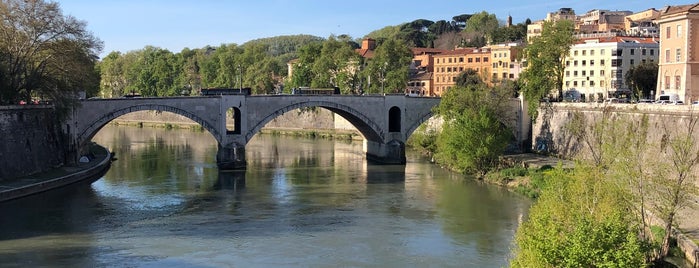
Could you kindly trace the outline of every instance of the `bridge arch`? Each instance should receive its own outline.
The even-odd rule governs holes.
[[[121,116],[130,113],[140,111],[151,110],[167,112],[171,112],[188,118],[201,125],[206,130],[213,135],[216,140],[221,144],[222,136],[218,129],[205,120],[193,113],[189,111],[179,108],[167,105],[151,104],[140,104],[136,105],[132,105],[115,110],[104,114],[97,119],[89,123],[86,128],[81,131],[80,132],[77,137],[77,144],[81,146],[85,143],[92,139],[92,137],[108,123]]]
[[[426,113],[419,117],[419,119],[415,121],[412,125],[408,126],[405,133],[405,139],[407,140],[412,134],[420,125],[428,120],[434,116],[434,115],[430,109]]]
[[[282,107],[267,115],[247,132],[245,136],[245,144],[268,123],[275,118],[287,112],[297,109],[309,107],[319,107],[327,109],[341,116],[347,120],[361,132],[367,140],[378,142],[383,142],[385,134],[380,125],[359,111],[351,107],[334,102],[328,101],[301,101]]]

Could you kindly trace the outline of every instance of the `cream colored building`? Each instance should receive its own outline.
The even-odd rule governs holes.
[[[548,13],[546,19],[532,22],[531,24],[527,25],[527,41],[530,42],[532,38],[536,36],[540,36],[542,31],[544,21],[552,21],[569,20],[575,22],[576,20],[576,16],[574,10],[570,8],[561,8],[557,11]]]
[[[631,15],[632,11],[615,11],[595,9],[577,17],[576,32],[584,34],[606,32],[621,32],[625,31],[625,20],[626,16]]]
[[[696,4],[667,7],[660,11],[660,18],[658,24],[660,31],[660,55],[657,91],[656,98],[660,94],[678,94],[680,100],[687,102],[699,100],[699,3]]]
[[[658,36],[658,27],[656,22],[660,15],[660,12],[654,8],[652,8],[647,10],[632,14],[625,17],[625,31],[627,35],[636,36]]]
[[[571,47],[570,55],[566,58],[563,87],[565,91],[575,90],[581,94],[581,98],[585,101],[597,101],[612,97],[624,98],[630,97],[631,89],[625,84],[624,77],[630,68],[643,62],[658,62],[659,46],[658,41],[652,38],[636,37],[617,37],[610,37],[582,39],[576,44]]]

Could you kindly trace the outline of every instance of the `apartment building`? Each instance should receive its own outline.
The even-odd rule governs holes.
[[[627,35],[632,36],[658,36],[658,27],[656,22],[660,16],[660,12],[654,8],[652,8],[647,10],[632,14],[625,17],[625,31]]]
[[[699,3],[695,4],[676,6],[669,6],[660,11],[660,17],[657,23],[660,30],[660,55],[657,90],[662,94],[678,94],[680,100],[687,102],[699,100]]]
[[[576,21],[576,16],[574,10],[570,8],[561,8],[557,11],[548,13],[546,19],[532,22],[531,24],[527,25],[527,41],[531,41],[531,37],[532,38],[536,36],[540,36],[543,28],[544,21],[551,21],[570,20],[574,22]]]
[[[633,13],[630,11],[615,11],[595,9],[577,17],[576,30],[579,33],[585,34],[607,32],[621,32],[625,31],[625,18]]]
[[[500,44],[488,46],[491,52],[492,70],[491,81],[494,83],[504,80],[513,80],[518,79],[523,68],[521,59],[523,51],[523,47],[521,43],[508,43],[506,44]]]
[[[434,96],[440,96],[456,84],[456,80],[459,74],[467,69],[471,69],[475,70],[486,84],[492,85],[491,78],[492,74],[491,69],[491,52],[489,48],[473,48],[457,49],[439,54],[434,56],[434,73],[432,77],[433,91]]]
[[[615,36],[609,37],[580,39],[576,44],[571,47],[570,55],[566,58],[564,76],[564,90],[570,91],[574,90],[581,94],[581,101],[597,101],[612,97],[623,98],[630,97],[631,90],[624,80],[625,74],[635,65],[647,62],[658,62],[659,44],[655,38],[635,37],[625,37]]]

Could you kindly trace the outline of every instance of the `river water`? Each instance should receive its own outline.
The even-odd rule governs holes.
[[[383,166],[366,164],[360,142],[334,141],[258,135],[247,145],[247,170],[240,172],[219,172],[215,165],[216,142],[209,134],[185,130],[172,130],[113,126],[108,125],[92,140],[115,151],[118,159],[104,177],[90,185],[79,185],[44,194],[0,204],[0,267],[348,267],[506,267],[515,230],[527,213],[530,203],[527,199],[500,188],[489,186],[439,168],[414,153],[409,153],[407,166]]]

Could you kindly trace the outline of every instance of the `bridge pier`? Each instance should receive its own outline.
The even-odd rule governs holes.
[[[380,164],[389,164],[402,165],[406,164],[405,148],[405,144],[397,140],[393,140],[387,143],[382,143],[371,141],[364,139],[364,150],[366,154],[367,160]]]
[[[223,146],[222,147],[220,143],[218,147],[217,158],[217,165],[220,170],[238,170],[246,168],[245,151],[245,146],[234,143]]]

